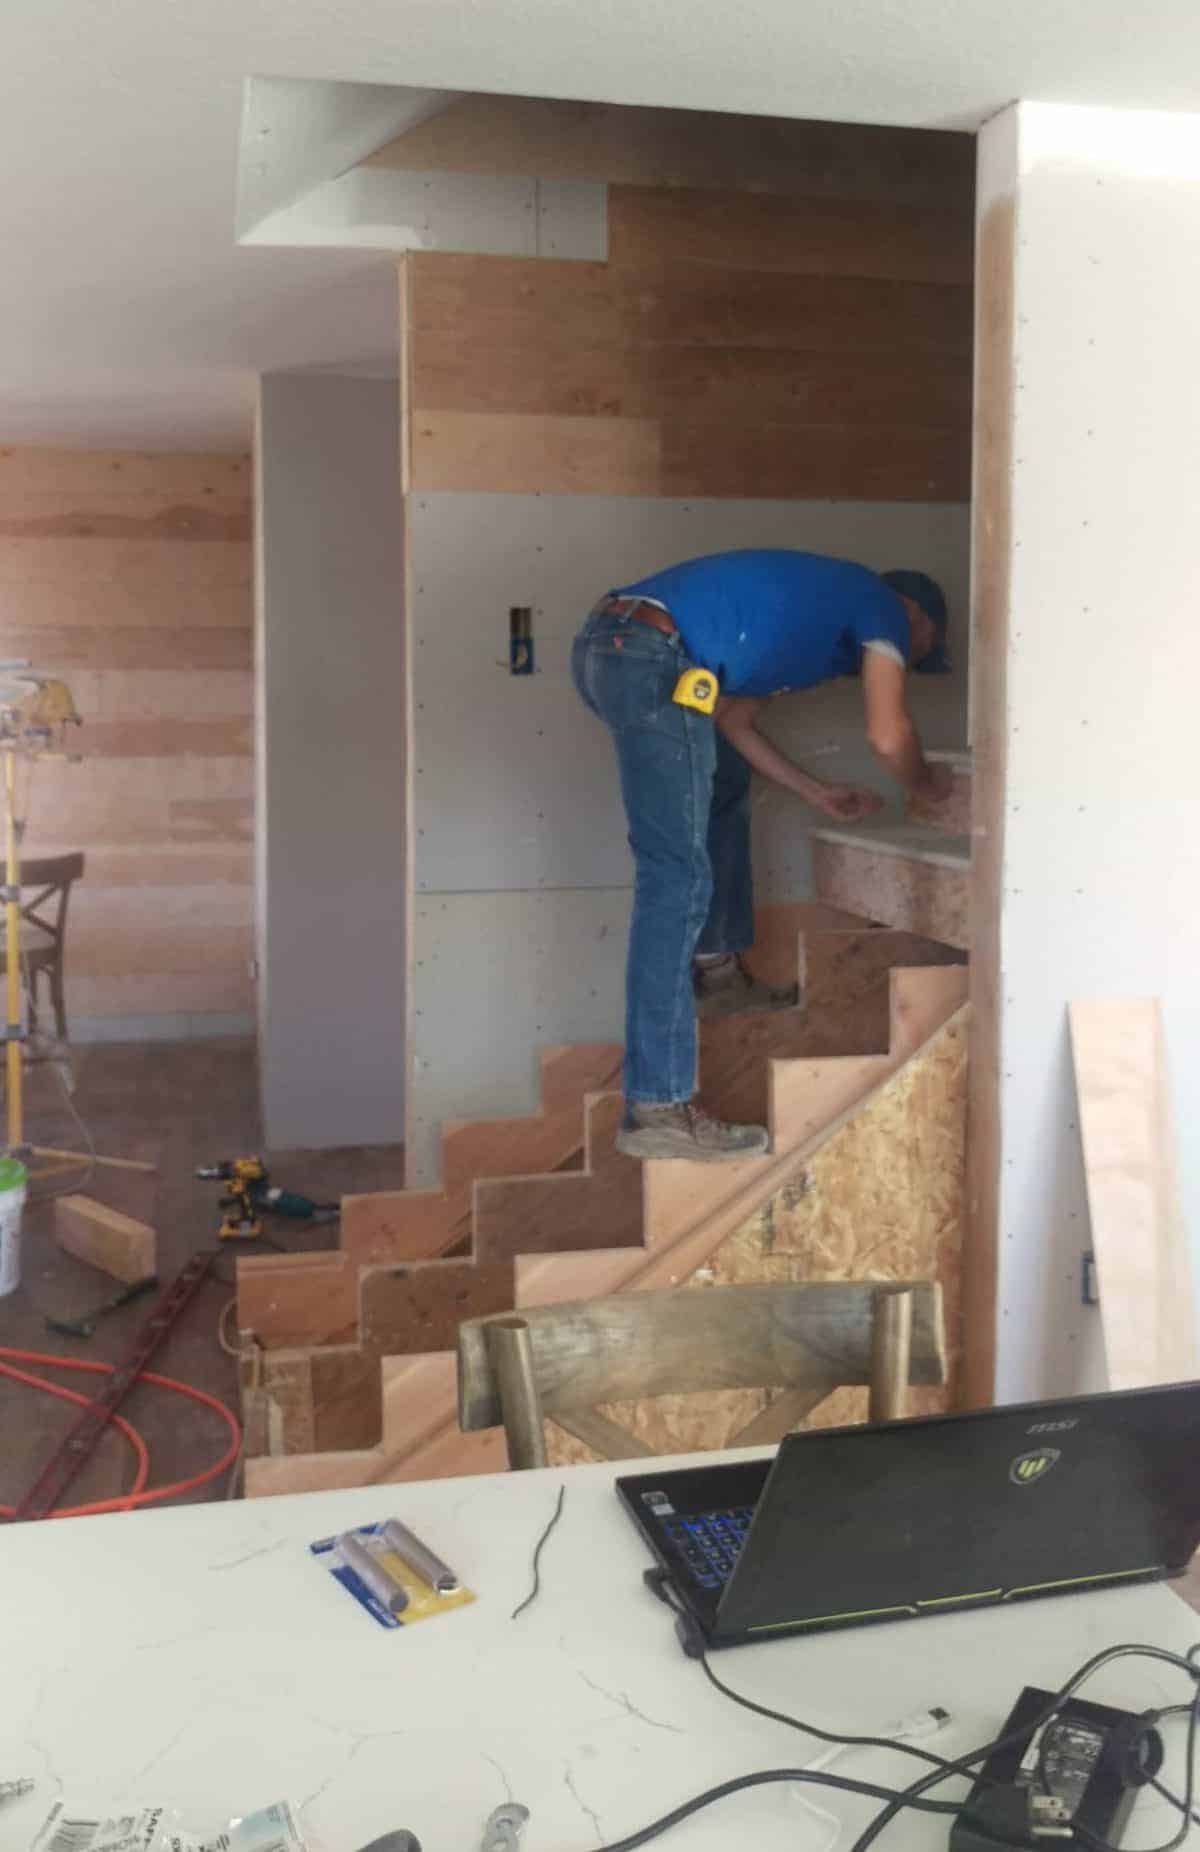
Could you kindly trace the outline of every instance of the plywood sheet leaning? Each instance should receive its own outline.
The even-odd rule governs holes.
[[[964,1007],[874,1095],[792,1178],[726,1239],[682,1284],[701,1291],[720,1285],[802,1280],[932,1279],[943,1286],[950,1377],[946,1388],[910,1390],[910,1413],[927,1413],[954,1406],[961,1355],[960,1274],[963,1223],[967,1013]],[[762,1390],[734,1390],[609,1405],[600,1410],[659,1454],[722,1447],[774,1398]],[[805,1426],[826,1426],[865,1419],[865,1390],[836,1391],[805,1420]],[[547,1439],[554,1464],[570,1464],[597,1457],[552,1423]]]
[[[1191,1379],[1200,1373],[1190,1255],[1179,1196],[1161,1010],[1157,999],[1072,1001],[1069,1011],[1092,1238],[1099,1280],[1101,1313],[1110,1387],[1124,1389]]]

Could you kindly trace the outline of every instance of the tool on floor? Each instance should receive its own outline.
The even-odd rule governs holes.
[[[48,1517],[93,1452],[114,1414],[166,1339],[179,1316],[203,1282],[219,1253],[214,1249],[196,1254],[162,1295],[141,1330],[127,1358],[113,1369],[51,1456],[33,1484],[14,1509],[13,1521]]]
[[[518,1802],[507,1802],[493,1810],[486,1821],[481,1846],[481,1852],[516,1852],[521,1831],[530,1818],[530,1810]]]
[[[680,676],[671,697],[674,703],[710,715],[714,712],[719,692],[719,684],[716,676],[704,669],[693,667],[684,671]]]
[[[360,1852],[422,1852],[420,1843],[416,1836],[405,1829],[399,1829],[380,1836],[360,1849]]]
[[[44,1321],[47,1331],[56,1335],[86,1339],[93,1337],[101,1318],[143,1296],[159,1285],[158,1275],[151,1274],[124,1287],[95,1307],[93,1311],[75,1319],[60,1319],[46,1315]]]
[[[221,1239],[256,1239],[263,1235],[262,1214],[267,1212],[297,1219],[325,1222],[336,1219],[340,1209],[338,1203],[321,1203],[271,1184],[269,1171],[260,1155],[249,1155],[197,1167],[195,1174],[199,1180],[219,1180],[229,1185],[219,1202],[224,1215],[218,1232]]]
[[[383,1525],[380,1535],[385,1545],[397,1555],[439,1595],[456,1591],[460,1586],[458,1575],[439,1558],[410,1530],[394,1518]]]

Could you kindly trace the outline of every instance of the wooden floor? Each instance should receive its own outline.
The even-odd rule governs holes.
[[[168,1281],[197,1249],[215,1244],[219,1186],[195,1181],[195,1165],[261,1150],[255,1051],[249,1040],[90,1046],[75,1053],[76,1105],[101,1153],[150,1161],[160,1165],[159,1272]],[[111,1362],[128,1348],[152,1301],[142,1300],[105,1319],[90,1341],[71,1340],[46,1334],[44,1317],[80,1315],[106,1299],[117,1283],[62,1253],[53,1239],[53,1209],[43,1200],[26,1208],[22,1287],[0,1302],[0,1345]],[[217,1416],[174,1395],[142,1385],[133,1392],[123,1411],[150,1447],[151,1485],[189,1477],[217,1457],[225,1446],[225,1429]],[[232,1293],[233,1243],[229,1245],[153,1367],[237,1406],[235,1364],[217,1345],[217,1320]],[[15,1503],[74,1416],[66,1404],[0,1377],[0,1502]],[[315,1198],[335,1200],[347,1192],[396,1188],[403,1183],[403,1147],[395,1146],[268,1154],[274,1181]],[[77,1150],[82,1143],[53,1073],[41,1069],[29,1077],[28,1137],[34,1142]],[[129,1483],[133,1462],[126,1442],[116,1433],[106,1436],[67,1504],[114,1496]],[[337,1231],[275,1218],[267,1225],[276,1242],[289,1249],[326,1248]],[[90,1378],[79,1373],[46,1371],[66,1386],[87,1388]],[[225,1497],[228,1485],[221,1480],[190,1496]],[[254,1244],[242,1252],[269,1251]]]

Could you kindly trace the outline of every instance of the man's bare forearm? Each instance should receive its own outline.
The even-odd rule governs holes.
[[[806,773],[777,748],[754,725],[736,728],[721,728],[730,742],[755,770],[771,782],[811,803],[819,805],[827,790],[822,782]]]
[[[932,794],[934,781],[929,765],[924,756],[919,736],[914,726],[909,724],[891,729],[887,735],[870,739],[871,748],[878,762],[913,795]]]

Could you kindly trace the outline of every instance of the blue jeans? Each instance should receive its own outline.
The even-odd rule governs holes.
[[[632,1102],[665,1103],[690,1099],[696,1085],[696,1032],[692,977],[692,954],[743,950],[754,941],[749,835],[750,768],[706,715],[673,702],[674,685],[689,662],[678,636],[669,637],[633,619],[593,613],[574,642],[571,672],[582,700],[608,727],[613,737],[635,871],[626,983],[625,1096]]]

